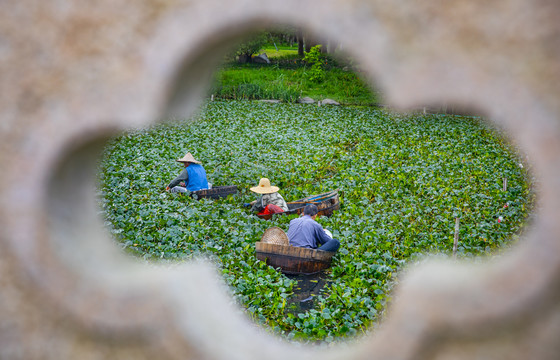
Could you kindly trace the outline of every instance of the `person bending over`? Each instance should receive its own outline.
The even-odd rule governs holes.
[[[279,187],[275,186],[271,186],[269,178],[261,178],[258,186],[249,188],[251,191],[260,195],[258,199],[246,205],[251,205],[251,210],[259,213],[260,214],[270,214],[288,211],[288,205],[282,196],[278,193]]]
[[[328,235],[319,223],[315,221],[318,211],[317,205],[311,204],[307,204],[304,209],[301,217],[291,220],[287,234],[290,245],[294,246],[321,250],[325,251],[336,252],[340,246],[340,242]]]
[[[187,153],[183,158],[175,160],[184,164],[184,170],[174,179],[170,182],[166,189],[166,190],[176,194],[178,192],[183,193],[189,191],[194,191],[211,188],[211,186],[208,182],[205,170],[200,161],[198,161],[193,157],[191,153]],[[181,182],[183,182],[185,186],[180,186]]]

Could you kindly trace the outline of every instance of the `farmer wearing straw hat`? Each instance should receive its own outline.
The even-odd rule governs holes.
[[[205,170],[201,164],[201,162],[196,160],[189,151],[183,158],[175,160],[184,164],[184,170],[174,179],[170,182],[166,189],[168,191],[174,193],[178,192],[183,193],[189,191],[195,191],[204,189],[208,189],[212,186],[208,183]],[[185,186],[180,186],[180,182],[184,182]]]
[[[249,204],[252,204],[251,210],[254,211],[259,212],[259,214],[268,214],[286,211],[288,210],[287,204],[282,196],[278,193],[279,187],[271,186],[269,178],[261,178],[258,186],[249,188],[251,191],[261,195],[258,199]]]

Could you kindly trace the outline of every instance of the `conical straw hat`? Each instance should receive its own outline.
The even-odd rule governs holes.
[[[273,186],[271,186],[270,181],[268,178],[261,178],[259,182],[259,185],[255,187],[251,187],[250,190],[253,192],[261,194],[267,194],[277,192],[279,189],[279,187]]]
[[[175,160],[178,162],[182,162],[184,163],[188,162],[192,163],[201,164],[201,162],[196,160],[189,151],[183,158]]]
[[[275,227],[268,228],[264,233],[261,238],[261,242],[266,243],[268,243],[280,245],[289,245],[289,239],[285,232],[280,228],[275,226]]]

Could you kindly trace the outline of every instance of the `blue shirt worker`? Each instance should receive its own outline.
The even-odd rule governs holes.
[[[340,242],[328,235],[319,223],[315,221],[318,211],[317,205],[312,204],[307,204],[304,208],[302,216],[290,221],[289,228],[287,234],[290,245],[294,246],[321,250],[325,251],[336,252],[340,246]]]
[[[200,161],[197,161],[189,151],[183,158],[175,160],[184,164],[184,170],[174,179],[170,182],[166,189],[168,191],[175,193],[184,193],[188,191],[194,191],[211,188],[211,186],[208,182],[205,170]],[[180,186],[182,182],[185,186]]]

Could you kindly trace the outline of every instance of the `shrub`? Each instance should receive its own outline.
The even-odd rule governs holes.
[[[310,49],[310,51],[305,53],[303,60],[311,65],[310,73],[309,76],[309,80],[315,82],[322,82],[325,77],[325,68],[324,70],[325,63],[323,54],[321,52],[321,45],[316,45]]]
[[[248,41],[241,43],[235,52],[235,55],[239,57],[240,59],[244,57],[245,58],[250,61],[252,55],[258,52],[267,42],[267,32],[262,32],[250,38]]]

